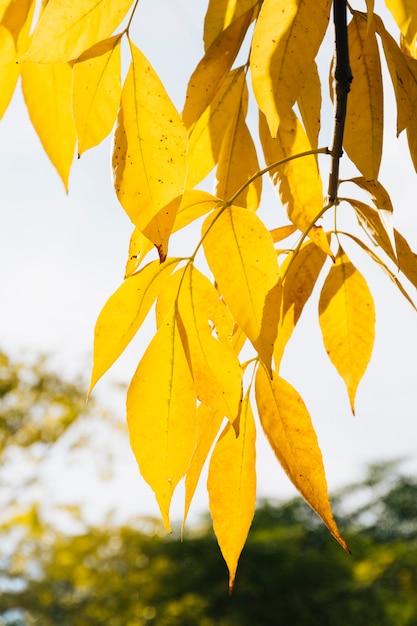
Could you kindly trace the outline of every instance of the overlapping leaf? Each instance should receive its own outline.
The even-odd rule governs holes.
[[[121,80],[120,37],[116,36],[101,42],[92,48],[86,55],[82,55],[74,66],[73,73],[73,108],[74,120],[77,132],[79,154],[99,144],[111,131],[115,122],[120,102],[121,88]]]
[[[322,95],[321,94],[321,84],[318,72],[317,64],[313,62],[307,76],[304,84],[297,97],[297,104],[299,108],[304,127],[311,146],[314,149],[318,148],[318,140],[320,129]]]
[[[309,237],[327,253],[332,254],[325,234],[320,227],[312,228],[313,224],[323,207],[324,203],[321,180],[316,159],[313,155],[294,159],[272,170],[270,174],[273,183],[287,211],[289,219],[303,232],[309,231]],[[263,114],[260,118],[260,136],[266,163],[270,165],[287,157],[311,150],[311,145],[303,128],[295,114],[291,112],[286,118],[281,121],[276,138],[272,138]]]
[[[203,246],[208,263],[218,285],[219,289],[234,317],[254,346],[264,363],[269,367],[278,325],[280,296],[279,269],[271,235],[257,215],[242,208],[234,206],[219,210],[207,218],[203,226]]]
[[[158,77],[145,57],[135,45],[131,44],[132,62],[122,92],[122,97],[115,137],[113,164],[116,192],[123,207],[134,224],[143,231],[159,213],[159,229],[165,230],[165,238],[171,230],[184,188],[186,165],[187,134],[184,125]],[[159,212],[166,208],[164,218]]]
[[[129,387],[127,398],[127,417],[130,440],[141,474],[153,490],[160,508],[165,527],[170,531],[169,511],[171,499],[176,486],[188,469],[196,442],[196,397],[193,381],[177,324],[176,306],[174,305],[159,327],[140,362]]]
[[[256,399],[261,423],[267,438],[278,460],[294,485],[312,508],[322,519],[332,534],[345,550],[349,551],[339,532],[331,511],[322,457],[317,438],[309,413],[302,399],[294,388],[286,381],[273,372],[272,379],[263,367],[259,367],[256,376]]]
[[[287,117],[296,101],[304,84],[325,34],[329,20],[331,4],[331,0],[296,0],[284,3],[279,0],[264,0],[255,28],[252,42],[250,66],[254,93],[259,107],[266,117],[271,135],[275,137],[281,120]]]
[[[367,21],[361,13],[355,11],[348,27],[349,48],[351,68],[354,79],[351,84],[345,125],[344,146],[348,155],[367,180],[377,180],[381,161],[383,137],[383,95],[381,65],[374,24],[367,25]]]
[[[349,259],[341,248],[325,281],[321,292],[319,304],[319,319],[325,347],[331,361],[346,384],[352,410],[354,414],[354,405],[357,388],[365,372],[371,358],[375,333],[375,315],[373,299],[365,280]]]
[[[229,570],[229,589],[232,590],[239,557],[244,545],[254,515],[256,495],[255,450],[255,440],[256,436],[255,425],[248,394],[246,394],[243,403],[239,423],[239,433],[237,437],[235,430],[229,422],[222,433],[213,451],[209,468],[208,485],[210,510],[213,521],[214,530],[221,550]]]
[[[60,63],[76,59],[88,49],[111,35],[126,15],[132,4],[133,0],[85,0],[49,0],[34,32],[32,44],[24,59],[36,63]]]
[[[209,0],[208,7],[206,13],[204,25],[204,42],[205,50],[208,50],[217,37],[235,21],[242,15],[246,13],[256,6],[260,4],[259,0]]]
[[[417,7],[414,0],[385,0],[385,4],[391,12],[401,31],[407,42],[411,47],[416,45],[417,31]]]

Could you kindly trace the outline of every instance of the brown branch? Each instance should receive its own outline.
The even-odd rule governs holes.
[[[328,202],[332,205],[337,203],[337,199],[339,180],[339,172],[340,160],[343,154],[343,139],[346,116],[348,95],[353,77],[351,71],[349,59],[347,24],[347,4],[346,0],[333,0],[333,9],[335,32],[334,82],[334,121],[332,139],[329,149],[331,160],[328,189]]]

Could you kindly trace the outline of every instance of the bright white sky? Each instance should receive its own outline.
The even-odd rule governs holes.
[[[122,281],[128,243],[132,227],[116,200],[111,181],[109,140],[73,164],[68,198],[30,125],[19,89],[0,126],[0,170],[2,227],[0,233],[0,281],[2,297],[0,336],[0,347],[12,355],[22,354],[22,350],[53,352],[58,369],[68,373],[87,372],[90,366],[93,331],[96,318],[105,301]],[[310,304],[289,349],[284,365],[284,374],[303,396],[317,429],[331,489],[361,477],[367,462],[403,456],[410,457],[410,469],[417,470],[417,368],[417,316],[381,270],[371,267],[361,254],[355,254],[354,260],[368,281],[376,299],[377,335],[373,359],[358,392],[355,417],[351,416],[344,386],[325,356],[317,320],[317,298]],[[191,3],[186,0],[142,0],[138,14],[136,43],[149,58],[161,76],[176,105],[182,108],[187,78],[202,54],[201,27],[206,2]],[[395,140],[394,122],[391,118],[380,179],[389,191],[396,211],[395,226],[408,237],[413,249],[417,251],[417,178],[407,154],[404,138]],[[157,515],[157,508],[149,489],[139,477],[126,438],[122,439],[119,465],[120,475],[117,492],[97,489],[97,498],[106,498],[105,508],[126,507],[140,514]],[[97,396],[122,416],[124,411],[123,397],[112,390],[110,382],[121,381],[126,385],[134,370],[143,341],[139,340],[133,344],[105,380],[97,386]],[[294,493],[266,444],[259,447],[259,496],[285,497]],[[87,484],[88,468],[79,468],[67,476],[62,501],[77,496],[80,483]],[[194,507],[194,513],[206,510],[206,496],[203,484]],[[392,95],[388,89],[387,117],[393,118]],[[181,516],[182,506],[178,497],[173,507],[173,517]],[[382,15],[381,0],[376,1],[376,11]]]

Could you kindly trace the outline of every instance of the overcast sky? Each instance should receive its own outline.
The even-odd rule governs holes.
[[[1,187],[0,272],[1,300],[0,348],[14,355],[21,355],[23,350],[51,352],[59,369],[67,373],[89,372],[94,324],[101,307],[122,280],[132,226],[117,201],[112,186],[110,164],[110,140],[74,163],[70,180],[70,194],[66,196],[62,183],[48,161],[28,119],[19,88],[12,104],[0,124],[0,183]],[[317,296],[308,306],[305,316],[293,339],[284,363],[284,374],[303,396],[317,429],[331,488],[360,477],[367,462],[406,455],[411,461],[409,467],[417,471],[417,368],[417,316],[384,274],[359,255],[354,257],[375,295],[377,317],[377,335],[373,358],[358,393],[355,418],[350,414],[346,391],[341,380],[328,361],[323,348],[317,320]],[[176,106],[182,107],[186,80],[201,55],[201,16],[206,3],[199,3],[142,0],[135,40],[160,73]],[[391,194],[395,209],[395,224],[417,251],[417,178],[408,156],[404,138],[395,139],[395,121],[390,119],[380,180]],[[114,496],[114,503],[135,501],[134,509],[143,514],[157,514],[157,509],[147,487],[139,478],[125,438],[121,466],[123,486]],[[138,339],[97,389],[97,397],[111,404],[120,415],[124,415],[123,396],[113,392],[109,383],[116,380],[128,384],[144,340]],[[282,497],[295,493],[264,442],[259,451],[259,492],[261,496]],[[77,489],[83,474],[81,469],[76,481],[70,477],[66,495]],[[204,510],[206,496],[203,485],[194,510]],[[388,89],[387,116],[393,117],[392,95]],[[174,505],[174,516],[180,515],[182,504]],[[173,49],[180,60],[173,65]]]

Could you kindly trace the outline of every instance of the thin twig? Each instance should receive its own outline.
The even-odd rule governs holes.
[[[334,82],[334,122],[332,140],[329,150],[331,157],[331,164],[329,177],[328,194],[328,202],[332,205],[337,204],[337,199],[339,180],[339,171],[340,159],[343,154],[343,139],[346,116],[348,95],[353,77],[351,71],[349,59],[347,24],[347,4],[346,0],[333,0],[333,7],[335,34]]]

